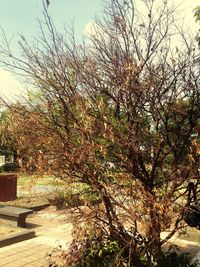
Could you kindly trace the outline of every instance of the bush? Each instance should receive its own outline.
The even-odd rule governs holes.
[[[139,267],[128,261],[128,257],[123,257],[123,248],[121,248],[117,241],[112,240],[100,231],[97,235],[97,231],[92,233],[88,236],[84,236],[80,239],[74,239],[70,245],[68,250],[63,250],[61,246],[53,250],[49,256],[48,261],[49,267],[116,267],[114,266],[123,267]],[[199,262],[197,261],[192,263],[190,255],[186,253],[182,253],[178,248],[171,247],[168,252],[164,253],[163,252],[161,264],[159,265],[152,263],[151,266],[164,267],[199,267]],[[145,259],[143,262],[143,266],[149,267],[149,263],[145,263]]]
[[[92,205],[90,206],[96,205],[102,202],[101,201],[101,200],[97,192],[95,192],[89,188],[86,188],[84,192],[81,195],[81,200],[85,203],[83,204],[89,206]]]
[[[191,259],[190,254],[186,253],[181,253],[181,251],[176,248],[177,249],[170,248],[170,249],[167,253],[163,254],[162,265],[162,267],[198,267],[200,262],[196,261],[192,263],[191,264]]]
[[[101,235],[91,235],[87,237],[86,236],[80,239],[74,239],[70,245],[67,251],[63,250],[61,246],[53,250],[48,259],[48,266],[51,267],[107,267],[116,266],[115,261],[116,257],[119,252],[119,247],[117,241],[112,241],[100,234]]]
[[[52,197],[48,199],[51,204],[56,206],[59,209],[68,208],[77,207],[83,205],[84,203],[80,198],[79,194],[77,194],[70,192],[65,192],[65,190],[61,191],[57,191],[52,194],[54,194],[53,197]]]
[[[55,184],[55,189],[52,193],[53,197],[49,198],[49,202],[54,205],[59,209],[64,208],[71,208],[81,206],[93,206],[98,204],[102,201],[101,200],[97,192],[95,192],[88,187],[89,186],[85,186],[78,184],[77,183],[75,188],[66,188],[58,183],[57,187]]]
[[[20,166],[18,164],[10,162],[6,163],[5,164],[5,165],[1,167],[1,170],[4,172],[16,172],[20,171]]]

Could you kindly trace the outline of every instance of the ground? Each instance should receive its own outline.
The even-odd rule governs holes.
[[[30,267],[34,267],[47,266],[47,256],[52,250],[60,245],[65,249],[69,243],[72,239],[71,230],[72,232],[72,225],[67,222],[67,212],[64,210],[56,210],[55,207],[50,206],[44,210],[37,212],[29,216],[27,220],[28,224],[28,229],[36,230],[36,237],[27,241],[23,241],[0,249],[0,266],[11,267],[21,267],[25,266]],[[182,238],[174,237],[171,241],[172,243],[177,245],[185,252],[190,252],[194,257],[200,250],[200,243],[198,238],[200,238],[200,233],[194,231],[196,237],[196,241],[192,241],[190,237],[186,236],[180,237]]]
[[[72,225],[66,222],[66,216],[63,211],[56,211],[50,207],[42,211],[34,213],[33,215],[29,216],[27,220],[28,224],[28,229],[34,229],[36,232],[36,237],[32,239],[1,248],[0,253],[0,266],[11,267],[21,267],[25,266],[30,267],[34,267],[47,266],[47,256],[56,246],[62,245],[65,249],[72,238],[71,233]]]
[[[5,224],[3,220],[0,220],[0,238],[5,237],[7,235],[18,233],[24,229],[18,228],[20,227],[9,226]]]
[[[11,267],[21,267],[25,266],[30,267],[34,267],[47,266],[47,255],[55,248],[60,245],[65,249],[72,239],[72,226],[68,221],[67,210],[56,210],[56,207],[51,206],[41,211],[35,212],[27,217],[28,229],[36,231],[36,237],[32,239],[11,245],[0,249],[0,266]],[[44,179],[41,183],[40,179],[35,183],[30,183],[31,179],[27,180],[23,178],[18,182],[18,196],[20,196],[16,201],[3,204],[13,204],[18,205],[31,204],[38,204],[47,200],[47,196],[49,192],[49,184],[47,183],[48,179]],[[199,258],[200,256],[200,231],[192,228],[188,227],[186,232],[180,237],[176,236],[173,237],[167,245],[176,244],[182,251],[191,253],[192,256]],[[7,228],[2,228],[5,232]],[[40,192],[37,194],[38,188]],[[167,231],[163,236],[167,234]],[[12,228],[10,228],[11,232]],[[1,233],[1,227],[0,232]]]

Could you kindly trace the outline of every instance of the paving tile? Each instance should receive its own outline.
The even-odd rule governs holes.
[[[5,263],[7,264],[15,261],[16,259],[17,258],[14,259],[10,257],[6,257],[2,259],[0,259],[0,266]]]
[[[29,264],[30,267],[41,267],[37,265],[39,264],[36,262],[34,263],[33,261],[30,266]],[[27,265],[26,267],[29,267]],[[24,267],[26,266],[22,266],[23,267]],[[45,267],[46,267],[46,266],[45,265]],[[20,267],[21,267],[21,266],[20,266]]]
[[[51,219],[47,217],[42,217],[42,212],[37,214],[35,214],[26,221],[33,223],[40,226],[36,228],[29,228],[36,230],[37,236],[33,239],[14,244],[3,248],[1,248],[0,255],[0,266],[13,267],[21,267],[23,263],[23,265],[28,267],[35,266],[39,267],[42,266],[46,266],[46,260],[45,258],[47,253],[53,249],[51,248],[56,246],[56,240],[63,237],[63,230],[59,226],[64,224],[64,221],[56,220],[58,219],[54,217],[51,221]]]
[[[9,255],[2,253],[0,255],[0,261],[5,258],[9,257]]]
[[[3,257],[11,257],[11,256],[16,254],[16,251],[15,253],[11,252],[7,252],[0,254],[0,258]]]
[[[16,261],[19,257],[20,256],[16,254],[12,254],[14,255],[7,257],[7,258],[9,261],[10,262]]]
[[[22,265],[21,261],[17,261],[13,262],[13,267],[22,267]],[[7,265],[5,266],[7,267]],[[28,267],[28,266],[27,265],[27,267]]]
[[[38,266],[47,265],[47,261],[45,260],[41,260],[37,261]]]
[[[24,264],[26,265],[22,265],[23,267],[26,266],[35,267],[39,267],[43,266],[47,267],[47,261],[45,260],[36,260],[38,261],[33,261],[27,264],[30,264],[28,265]]]
[[[9,263],[9,259],[8,258],[4,258],[6,259],[0,260],[0,266],[2,267]]]
[[[27,259],[29,259],[31,261],[35,261],[41,258],[37,258],[39,257],[35,254],[36,255],[28,256]]]
[[[8,253],[11,254],[9,253],[16,254],[20,251],[19,250],[15,248],[13,249],[12,247],[12,251],[8,251],[7,253]],[[1,254],[1,253],[0,252],[0,254]],[[3,252],[3,254],[4,254],[4,253]]]
[[[30,266],[30,263],[33,261],[25,258],[24,258],[19,261],[22,267],[23,266],[27,266],[25,265]]]
[[[20,253],[21,252],[17,253],[24,256],[22,257],[27,257],[32,255],[33,254],[31,250],[26,250],[28,251],[23,251]]]
[[[6,267],[15,267],[15,265],[16,267],[15,262],[11,262],[13,263],[9,263],[4,266]],[[20,265],[19,267],[21,267]]]

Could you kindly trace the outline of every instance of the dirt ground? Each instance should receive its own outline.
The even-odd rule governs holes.
[[[6,236],[15,234],[20,232],[24,230],[24,229],[17,227],[12,226],[7,224],[2,220],[0,220],[0,238],[5,238]]]

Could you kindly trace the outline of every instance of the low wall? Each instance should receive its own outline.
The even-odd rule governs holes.
[[[7,201],[15,200],[17,196],[17,175],[13,174],[3,174],[5,175],[0,175],[0,201],[6,202]]]

